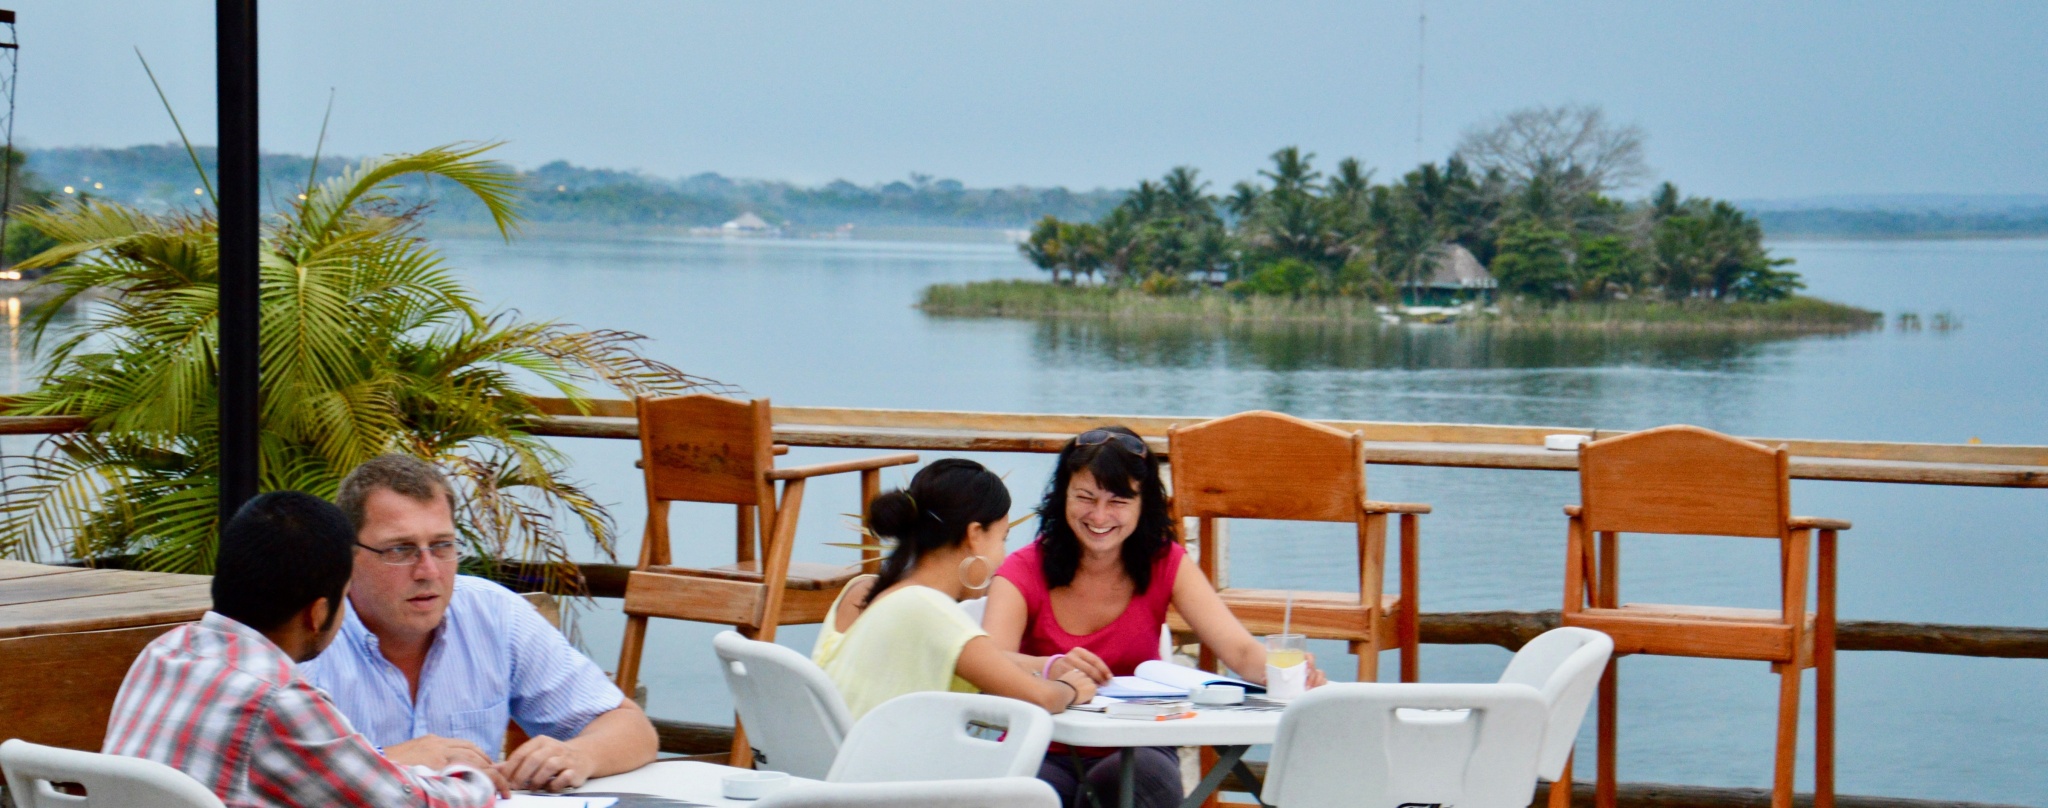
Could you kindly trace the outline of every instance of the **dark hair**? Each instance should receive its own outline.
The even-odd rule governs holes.
[[[1087,469],[1098,485],[1117,495],[1139,498],[1140,516],[1133,532],[1120,549],[1123,568],[1134,584],[1134,593],[1143,595],[1151,582],[1152,566],[1175,538],[1170,510],[1157,456],[1149,450],[1140,456],[1112,441],[1088,446],[1078,445],[1078,439],[1070,439],[1059,453],[1051,482],[1037,511],[1040,525],[1038,540],[1042,571],[1049,589],[1071,584],[1080,564],[1081,545],[1066,519],[1067,492],[1074,473]],[[1098,430],[1138,437],[1135,432],[1124,426],[1104,426]]]
[[[986,526],[1007,518],[1013,500],[1000,477],[975,461],[948,457],[929,464],[915,475],[907,488],[890,491],[877,496],[870,504],[867,527],[875,536],[895,539],[895,547],[884,561],[878,577],[861,605],[864,609],[878,593],[899,582],[923,555],[957,546],[966,540],[968,524]]]
[[[385,489],[424,504],[439,495],[447,500],[452,517],[456,510],[454,494],[444,474],[436,466],[410,455],[391,453],[373,458],[356,467],[341,482],[335,500],[351,524],[359,531],[365,520],[365,501],[374,490]]]
[[[222,530],[211,587],[213,611],[262,632],[277,629],[316,600],[329,600],[337,616],[353,569],[355,533],[340,508],[316,496],[294,491],[277,491],[260,495],[243,505]]]

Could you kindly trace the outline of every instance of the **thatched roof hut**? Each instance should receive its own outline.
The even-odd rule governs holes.
[[[1431,289],[1458,290],[1489,290],[1497,287],[1497,281],[1467,248],[1457,244],[1445,244],[1437,252],[1431,273],[1423,285]]]

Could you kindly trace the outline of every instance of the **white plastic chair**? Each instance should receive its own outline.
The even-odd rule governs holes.
[[[855,722],[837,689],[820,667],[798,652],[773,643],[750,640],[731,630],[715,635],[713,646],[751,747],[755,748],[755,768],[785,772],[798,777],[822,779],[831,771],[842,744]]]
[[[150,760],[43,746],[14,738],[0,744],[0,766],[16,808],[126,808],[130,806],[150,806],[154,808],[224,808],[221,800],[193,778],[172,767]],[[52,783],[77,783],[85,787],[85,796],[66,794],[53,789]]]
[[[1050,785],[1033,777],[1008,777],[994,779],[917,782],[857,783],[824,783],[799,785],[762,799],[757,808],[1060,808],[1060,799]]]
[[[987,695],[946,692],[922,692],[903,695],[881,704],[862,717],[847,736],[825,780],[842,783],[987,779],[1035,775],[1051,741],[1052,717],[1040,707],[1019,700]]]
[[[1393,806],[1418,803],[1471,808],[1528,808],[1534,788],[1549,706],[1535,688],[1520,684],[1364,684],[1326,684],[1293,701],[1283,713],[1261,800],[1283,808],[1318,808],[1322,806]]]
[[[1612,638],[1601,632],[1585,628],[1563,627],[1548,631],[1527,643],[1517,652],[1499,679],[1500,683],[1525,684],[1538,690],[1548,706],[1548,720],[1537,775],[1557,783],[1571,757],[1574,743],[1613,648]]]

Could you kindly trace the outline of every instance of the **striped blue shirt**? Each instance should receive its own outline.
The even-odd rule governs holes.
[[[481,578],[458,575],[441,628],[436,632],[421,671],[417,700],[409,699],[405,675],[380,654],[378,638],[365,627],[351,606],[346,608],[338,637],[322,654],[299,668],[306,679],[326,692],[356,730],[381,749],[429,734],[473,741],[495,759],[502,755],[508,721],[514,717],[529,735],[568,739],[577,736],[591,720],[623,704],[623,694],[594,662],[574,648],[531,604],[504,587]]]

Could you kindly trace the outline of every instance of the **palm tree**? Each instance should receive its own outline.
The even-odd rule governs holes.
[[[1051,273],[1053,283],[1058,284],[1060,268],[1068,262],[1066,251],[1060,239],[1063,223],[1049,213],[1037,223],[1026,240],[1019,245],[1020,252],[1034,265]]]
[[[1170,207],[1180,215],[1193,220],[1206,221],[1215,219],[1214,202],[1204,193],[1209,183],[1199,180],[1199,172],[1190,166],[1177,166],[1162,178],[1163,191]]]
[[[1224,199],[1225,208],[1240,221],[1250,218],[1257,210],[1266,192],[1262,188],[1248,181],[1240,181],[1233,186],[1232,194]]]
[[[1375,171],[1364,168],[1356,158],[1348,157],[1340,161],[1337,173],[1333,176],[1329,185],[1330,197],[1346,200],[1350,204],[1363,203],[1365,193],[1371,188],[1371,179]]]
[[[547,564],[550,589],[577,588],[560,518],[575,520],[602,553],[611,554],[617,531],[610,514],[567,474],[564,458],[524,428],[539,413],[521,375],[579,403],[586,383],[630,394],[716,386],[637,353],[638,335],[485,312],[416,232],[422,209],[391,198],[397,177],[442,177],[479,198],[507,239],[516,225],[517,173],[481,156],[489,143],[371,159],[315,188],[262,225],[260,294],[262,324],[261,487],[333,495],[341,475],[378,453],[401,451],[430,460],[449,472],[458,492],[458,528],[485,564],[507,558]],[[96,200],[23,214],[23,222],[60,242],[21,266],[54,268],[41,282],[58,295],[29,326],[39,348],[60,305],[96,288],[111,298],[47,351],[38,389],[10,401],[8,415],[73,415],[88,419],[84,431],[47,438],[27,457],[11,458],[0,503],[0,556],[91,558],[134,553],[145,569],[210,572],[217,533],[218,413],[216,401],[217,221],[212,213],[155,215]]]
[[[1118,207],[1128,211],[1133,221],[1145,221],[1167,213],[1167,207],[1170,203],[1164,190],[1160,185],[1149,180],[1142,180]]]
[[[1272,171],[1261,170],[1260,174],[1274,183],[1274,193],[1291,192],[1313,193],[1321,189],[1315,182],[1321,177],[1320,173],[1313,170],[1311,165],[1315,153],[1302,153],[1298,147],[1290,146],[1274,152],[1270,157],[1275,165]]]

